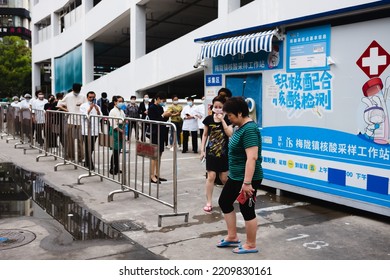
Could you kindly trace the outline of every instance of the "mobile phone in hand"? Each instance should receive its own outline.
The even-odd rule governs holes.
[[[241,204],[245,204],[246,200],[247,202],[248,197],[245,197],[245,195],[243,191],[241,191],[236,200]]]

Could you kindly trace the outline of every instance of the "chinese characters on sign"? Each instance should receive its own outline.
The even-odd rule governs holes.
[[[206,86],[222,86],[222,75],[206,75]]]
[[[249,52],[244,54],[238,54],[233,56],[229,55],[224,56],[220,56],[213,58],[213,73],[227,73],[248,72],[269,70],[282,69],[283,67],[283,48],[282,41],[274,44],[271,52],[261,51],[257,53],[253,53]]]
[[[330,26],[323,26],[298,30],[287,32],[287,71],[304,71],[325,70],[329,70],[329,66],[327,64],[327,57],[329,56],[330,32]]]
[[[304,112],[309,111],[321,118],[323,115],[323,111],[332,111],[332,81],[333,75],[327,71],[321,72],[312,72],[278,73],[273,75],[274,84],[279,88],[278,96],[272,99],[272,104],[276,107],[288,112],[288,116],[289,118],[301,116]]]

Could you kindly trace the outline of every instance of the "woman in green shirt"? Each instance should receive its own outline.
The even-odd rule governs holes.
[[[263,173],[261,165],[261,137],[259,129],[257,125],[249,116],[248,105],[242,97],[232,97],[226,101],[223,107],[223,111],[226,112],[230,122],[235,126],[234,130],[221,119],[226,133],[231,136],[229,143],[229,150],[228,154],[229,162],[229,176],[219,198],[219,205],[224,214],[224,218],[227,226],[228,233],[226,238],[221,240],[216,247],[224,247],[239,246],[232,251],[239,254],[257,253],[256,243],[257,221],[255,210],[256,190],[260,188],[263,177]],[[243,196],[245,202],[239,204],[240,210],[245,221],[246,235],[246,242],[242,245],[238,238],[236,224],[236,216],[233,204],[239,195]]]

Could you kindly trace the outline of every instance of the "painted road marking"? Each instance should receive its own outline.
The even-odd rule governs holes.
[[[293,241],[304,238],[309,237],[309,235],[307,234],[298,234],[298,236],[296,237],[290,238],[285,240],[288,241]]]
[[[288,205],[282,205],[274,206],[263,208],[261,208],[257,210],[257,214],[259,214],[265,212],[270,212],[282,210],[286,209],[291,208],[302,206],[310,205],[310,203],[302,202],[295,202],[295,203]]]

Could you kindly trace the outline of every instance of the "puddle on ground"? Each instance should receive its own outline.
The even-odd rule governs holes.
[[[79,240],[104,239],[116,239],[124,237],[120,231],[91,214],[88,210],[75,203],[71,198],[56,190],[43,181],[40,174],[30,172],[19,167],[11,163],[0,163],[0,219],[5,218],[25,216],[31,216],[41,218],[48,215],[56,220],[63,226],[65,230],[71,234],[74,239]]]

